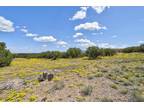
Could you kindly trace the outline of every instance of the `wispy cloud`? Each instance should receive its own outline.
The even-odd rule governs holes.
[[[25,28],[21,28],[20,31],[24,33],[28,33],[28,30]]]
[[[39,35],[38,34],[30,33],[26,33],[26,36],[30,37],[34,37]]]
[[[80,10],[76,12],[72,18],[69,19],[71,20],[75,20],[87,18],[86,17],[88,7],[80,7]]]
[[[40,36],[38,37],[34,37],[33,40],[40,42],[55,42],[56,40],[57,39],[52,36]]]
[[[83,33],[77,32],[79,33],[77,33],[74,35],[72,36],[75,38],[79,38],[83,37]]]

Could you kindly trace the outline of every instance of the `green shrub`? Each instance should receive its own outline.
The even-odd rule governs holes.
[[[100,100],[103,102],[113,102],[113,100],[109,98],[105,97]]]
[[[33,95],[32,94],[29,98],[29,101],[32,102],[36,100],[37,98],[37,96]]]
[[[57,82],[53,85],[51,89],[48,90],[48,93],[54,92],[56,90],[60,90],[64,88],[65,86],[63,81],[59,81]]]
[[[144,90],[135,90],[134,93],[134,100],[138,102],[144,102]]]
[[[10,65],[10,64],[12,60],[13,56],[10,51],[6,49],[5,43],[1,42],[0,43],[0,67],[2,67]]]
[[[97,72],[97,74],[96,72],[94,76],[97,77],[102,77],[103,75],[103,73],[101,72]]]
[[[76,58],[81,56],[82,53],[80,48],[69,48],[66,52],[68,57],[72,58]]]
[[[99,48],[95,46],[91,46],[93,47],[88,47],[86,51],[86,55],[90,58],[88,59],[94,59],[98,57],[100,55]]]
[[[120,92],[122,94],[127,94],[128,93],[128,89],[121,89]]]
[[[85,101],[85,97],[79,96],[77,96],[76,99],[76,101],[81,102]]]
[[[109,48],[104,48],[100,49],[100,54],[103,56],[112,56],[117,52],[113,49]]]
[[[114,89],[118,89],[118,86],[115,84],[111,84],[110,87]]]

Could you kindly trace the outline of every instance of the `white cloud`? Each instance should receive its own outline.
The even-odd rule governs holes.
[[[103,12],[106,8],[110,8],[107,6],[92,6],[92,10],[93,9],[99,14]]]
[[[76,12],[72,18],[69,19],[72,20],[82,19],[86,18],[87,10],[88,7],[81,7],[81,10]]]
[[[20,31],[24,33],[28,33],[28,30],[25,28],[21,28]]]
[[[0,16],[0,31],[3,32],[14,32],[15,30],[15,28],[13,26],[13,22],[4,18],[5,17]]]
[[[41,42],[55,42],[57,40],[52,36],[42,36],[38,37],[36,37],[32,38],[36,41]]]
[[[90,43],[90,40],[86,39],[78,39],[76,40],[75,41],[75,42],[82,43]]]
[[[90,7],[81,7],[80,6],[81,10],[86,11],[88,11],[86,10]]]
[[[97,32],[99,33],[92,33],[92,35],[103,35],[105,33],[101,32]]]
[[[86,30],[97,30],[97,31],[102,29],[106,30],[104,29],[108,29],[106,27],[102,25],[97,22],[92,22],[90,23],[89,22],[75,26],[75,28],[73,29],[77,30],[75,31],[83,29]]]
[[[67,42],[63,41],[61,41],[61,40],[57,42],[58,45],[62,47],[65,47],[69,44]]]
[[[72,36],[75,38],[83,37],[83,33],[79,33],[81,32],[77,33],[74,35]]]
[[[32,33],[30,33],[26,26],[16,26],[16,28],[20,28],[21,29],[19,30],[25,34],[25,36],[30,37],[34,37],[38,36],[38,34]]]
[[[78,43],[78,45],[82,46],[80,47],[88,48],[90,46],[95,46],[97,45],[93,42],[87,39],[78,39],[74,41],[77,43]]]
[[[34,37],[39,35],[38,34],[28,33],[26,33],[26,36],[30,37]]]

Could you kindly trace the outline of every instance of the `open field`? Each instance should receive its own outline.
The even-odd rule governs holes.
[[[102,101],[102,102],[109,101],[144,101],[144,54],[140,53],[132,53],[130,54],[118,54],[110,57],[100,57],[95,60],[88,60],[87,58],[67,59],[59,59],[55,60],[43,59],[31,59],[17,58],[12,61],[11,65],[6,67],[0,68],[0,101],[49,101],[47,102],[54,101],[95,101],[97,102]],[[41,73],[46,72],[54,74],[54,77],[52,81],[47,81],[39,82],[37,79]]]

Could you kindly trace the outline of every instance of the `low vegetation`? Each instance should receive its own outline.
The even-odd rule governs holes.
[[[126,53],[121,53],[124,51],[121,49],[104,49],[96,47],[90,47],[84,52],[77,48],[71,48],[64,52],[59,52],[55,51],[45,52],[37,54],[14,54],[15,58],[13,60],[11,55],[8,65],[3,65],[0,69],[0,101],[8,101],[12,102],[23,101],[48,101],[46,102],[55,101],[94,101],[98,102],[100,101],[104,102],[121,101],[133,101],[144,102],[144,88],[143,90],[144,84],[144,53],[140,52]],[[4,46],[6,44],[1,44],[2,50],[8,51]],[[6,55],[2,57],[7,57]]]

